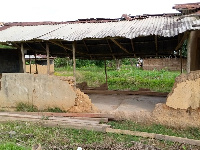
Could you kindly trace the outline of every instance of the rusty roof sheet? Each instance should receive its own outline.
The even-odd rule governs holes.
[[[178,10],[183,9],[192,10],[200,8],[200,2],[196,2],[198,3],[194,3],[180,4],[176,4],[173,8]]]
[[[79,40],[86,38],[95,38],[116,37],[122,37],[132,39],[137,37],[144,36],[156,35],[166,37],[172,37],[184,32],[188,30],[199,30],[200,27],[193,27],[192,24],[200,24],[200,20],[196,17],[187,17],[181,18],[181,20],[179,16],[168,17],[158,16],[151,16],[146,18],[140,19],[135,19],[131,21],[106,22],[102,23],[70,23],[54,25],[48,25],[26,26],[12,26],[0,32],[0,42],[7,42],[26,41],[40,39],[38,40],[43,40],[58,39],[70,41]]]

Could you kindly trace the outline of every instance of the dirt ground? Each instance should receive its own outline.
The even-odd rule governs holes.
[[[161,103],[166,103],[166,97],[155,97],[151,96],[131,95],[114,95],[94,94],[89,94],[89,98],[91,99],[93,104],[103,113],[114,114],[116,119],[128,119],[140,122],[144,122],[149,121],[151,120],[151,116],[156,104]]]

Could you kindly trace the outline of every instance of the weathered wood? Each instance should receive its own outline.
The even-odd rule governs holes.
[[[21,52],[22,62],[23,68],[23,72],[26,73],[26,64],[25,59],[24,50],[23,43],[21,43]]]
[[[14,114],[32,115],[44,116],[53,117],[53,116],[56,117],[81,117],[96,118],[103,118],[114,119],[114,116],[110,114],[96,113],[61,113],[45,112],[3,112],[1,113],[0,114],[0,115],[5,113]]]
[[[59,43],[55,41],[50,40],[51,43],[63,48],[63,49],[67,51],[67,50],[74,51],[70,48],[69,48],[61,43]]]
[[[73,54],[73,70],[74,84],[75,88],[76,86],[76,64],[75,53],[76,49],[75,45],[75,41],[74,40],[72,44]]]
[[[177,51],[181,48],[184,42],[188,37],[190,32],[186,31],[183,36],[179,43],[178,44],[175,49]]]
[[[147,138],[152,138],[160,140],[164,140],[176,142],[187,144],[195,145],[200,146],[200,140],[197,140],[185,138],[172,136],[165,135],[152,133],[143,132],[133,131],[128,130],[124,130],[116,129],[108,128],[107,127],[106,132],[111,133],[123,134],[130,135],[139,136]]]
[[[110,39],[119,47],[124,51],[127,53],[129,53],[129,51],[125,48],[118,42],[114,39],[112,38]]]
[[[37,62],[36,51],[34,55],[35,59],[35,64],[36,70],[36,74],[38,74]]]
[[[31,59],[29,54],[29,61],[30,71],[30,75],[31,73]]]
[[[47,59],[47,73],[49,76],[50,72],[50,65],[49,52],[49,45],[50,44],[46,43],[46,47]]]
[[[82,92],[84,92],[86,94],[103,94],[107,95],[118,94],[124,95],[122,94],[129,95],[140,95],[151,96],[166,97],[168,96],[166,95],[170,94],[165,92],[165,93],[158,92],[148,91],[120,91],[104,90],[96,90],[90,89],[92,90],[82,90]]]
[[[191,62],[191,50],[192,44],[191,46],[192,40],[195,40],[192,38],[191,31],[187,42],[187,70],[186,68],[188,74],[189,73],[190,73],[191,66],[190,68]]]
[[[83,129],[99,131],[104,132],[106,131],[107,130],[105,129],[110,127],[110,125],[104,124],[100,124],[100,121],[90,120],[84,120],[71,118],[61,117],[56,117],[38,116],[29,115],[17,114],[13,114],[2,112],[4,113],[0,113],[0,122],[11,121],[26,121],[41,122],[39,123],[45,126],[55,127],[57,126],[67,128]]]

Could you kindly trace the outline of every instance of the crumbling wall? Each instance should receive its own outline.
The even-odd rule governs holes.
[[[16,49],[0,49],[0,73],[19,73],[20,71],[20,67],[19,56],[20,54],[18,50]]]
[[[21,73],[5,73],[3,74],[2,75],[1,81],[0,100],[0,107],[3,108],[9,108],[16,107],[16,103],[22,102],[32,104],[36,106],[41,110],[45,109],[49,107],[57,107],[63,110],[67,110],[72,106],[74,106],[75,102],[76,94],[71,86],[67,83],[61,80],[54,76],[42,75],[25,74]]]
[[[170,107],[165,104],[164,104],[158,103],[160,104],[156,104],[156,106],[153,112],[152,116],[152,120],[155,124],[156,123],[168,126],[172,126],[178,128],[195,127],[199,127],[200,125],[200,109],[186,109],[188,110],[182,109],[175,109]]]
[[[181,59],[179,58],[158,58],[160,59],[154,58],[150,58],[148,59],[144,59],[143,62],[143,69],[146,70],[155,70],[153,69],[159,70],[164,69],[176,71],[174,70],[181,70]],[[183,58],[182,61],[182,69],[185,70],[186,70],[186,64],[187,60]]]
[[[200,70],[196,71],[192,71],[191,73],[187,74],[182,74],[176,78],[175,83],[172,90],[168,95],[166,105],[172,108],[177,109],[186,109],[190,108],[192,109],[196,109],[200,107]]]

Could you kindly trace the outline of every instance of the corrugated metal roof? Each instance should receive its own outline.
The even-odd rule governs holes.
[[[6,29],[1,31],[0,34],[0,41],[3,42],[21,41],[26,41],[36,39],[41,36],[49,33],[58,29],[62,27],[64,25],[40,25],[36,26],[15,26],[9,27]],[[3,26],[6,27],[8,26]]]
[[[166,37],[172,37],[184,32],[190,30],[200,29],[199,27],[192,27],[193,24],[199,24],[200,20],[196,17],[185,17],[180,19],[179,16],[168,17],[158,16],[152,16],[144,19],[135,19],[131,21],[106,22],[104,23],[72,23],[74,24],[69,23],[56,25],[49,25],[27,26],[13,26],[4,30],[0,32],[0,42],[28,41],[29,40],[39,39],[41,40],[60,39],[69,41],[80,40],[87,38],[95,38],[116,37],[123,37],[127,38],[132,39],[136,37],[145,36],[156,35]]]

